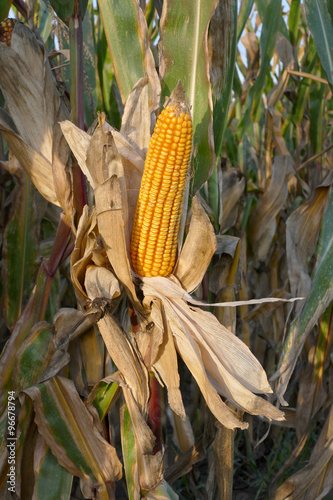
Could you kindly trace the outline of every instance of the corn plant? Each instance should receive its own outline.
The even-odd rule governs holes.
[[[23,1],[3,1],[0,10],[0,140],[2,228],[2,306],[0,374],[1,395],[0,440],[1,498],[48,498],[145,499],[324,498],[332,488],[332,284],[331,115],[333,23],[332,3],[315,0],[263,1],[210,0],[181,3],[173,0]]]

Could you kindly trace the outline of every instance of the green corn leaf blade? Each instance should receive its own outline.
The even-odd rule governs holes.
[[[317,154],[321,151],[324,140],[323,133],[324,135],[323,127],[325,111],[325,103],[326,105],[325,95],[327,92],[327,85],[316,81],[314,81],[311,86],[310,97],[309,101],[310,131],[310,140],[312,147],[312,153]],[[319,158],[320,162],[323,158]]]
[[[47,381],[25,390],[26,394],[32,399],[35,413],[35,420],[39,432],[43,437],[60,464],[73,475],[80,477],[84,495],[92,495],[94,487],[98,489],[100,499],[108,499],[106,483],[119,480],[122,474],[122,468],[114,448],[102,438],[98,430],[94,424],[92,416],[82,401],[72,381],[61,377],[53,377]]]
[[[2,0],[0,4],[0,22],[5,19],[8,15],[10,8],[12,4],[12,0]]]
[[[252,117],[252,121],[259,121],[261,116],[262,94],[265,85],[266,75],[270,66],[270,62],[273,56],[275,48],[277,35],[281,24],[281,0],[271,0],[267,5],[263,19],[262,31],[260,39],[260,53],[261,57],[260,66],[260,70],[252,89],[253,102]]]
[[[13,372],[13,379],[15,386],[15,391],[18,393],[26,388],[35,384],[45,370],[49,363],[54,352],[54,346],[52,342],[53,332],[52,326],[45,322],[38,323],[32,328],[27,337],[20,347],[16,354],[16,360]]]
[[[2,2],[0,4],[0,22],[7,18],[9,14],[10,9],[12,5],[12,0],[2,0]]]
[[[265,0],[255,0],[256,6],[258,10],[259,15],[262,20],[264,20],[266,13],[266,7],[268,6],[268,2]],[[278,14],[279,18],[279,32],[288,39],[288,32],[287,27],[283,19],[282,12],[282,5],[280,5],[280,13]]]
[[[300,124],[303,118],[306,105],[312,81],[308,78],[303,78],[300,83],[298,89],[296,99],[292,109],[291,118],[292,121],[296,126]]]
[[[36,500],[66,500],[70,498],[70,495],[72,486],[73,476],[63,467],[59,463],[56,458],[52,453],[49,447],[46,446],[38,450],[39,455],[37,458],[38,467],[35,467],[35,484],[34,491]]]
[[[281,18],[281,0],[271,0],[267,3],[257,2],[257,6],[261,5],[260,10],[263,21],[262,27],[262,31],[260,39],[260,53],[261,57],[259,73],[254,84],[251,88],[248,95],[247,108],[236,135],[239,141],[242,139],[252,120],[256,122],[262,117],[262,94],[265,86],[267,74],[274,51]]]
[[[119,107],[123,110],[123,107],[118,88],[116,91],[119,95],[118,101],[115,97],[115,87],[117,84],[114,76],[111,58],[108,48],[105,32],[102,23],[100,22],[98,27],[98,31],[96,35],[95,48],[97,59],[97,64],[98,80],[100,99],[102,103],[102,109],[106,114],[111,125],[119,130],[121,126],[121,117]]]
[[[333,0],[327,0],[327,6],[330,16],[332,24],[333,22]]]
[[[97,95],[96,68],[96,59],[93,32],[93,28],[91,16],[87,14],[84,18],[82,23],[83,37],[83,48],[84,70],[84,83],[85,87],[84,98],[85,121],[88,126],[92,124],[96,117]]]
[[[48,8],[46,4],[43,0],[40,1],[39,10],[39,21],[37,29],[43,41],[46,45],[48,44],[49,40],[48,40],[52,30],[53,16],[53,15]]]
[[[211,71],[216,70],[215,65],[221,67],[222,81],[215,85],[212,80],[213,94],[213,114],[214,136],[215,153],[217,158],[221,151],[224,133],[226,125],[231,94],[234,77],[234,73],[236,61],[237,37],[237,1],[233,0],[230,10],[231,25],[229,27],[230,33],[228,33],[228,45],[222,53],[220,53],[221,58],[218,60],[211,61]],[[212,34],[212,45],[214,45],[214,38],[220,44],[223,33],[218,37],[216,32]]]
[[[152,100],[156,106],[156,96],[158,92],[157,88],[159,85],[158,78],[153,57],[148,42],[148,33],[146,20],[137,0],[124,0],[120,2],[116,0],[98,0],[99,7],[114,70],[123,103],[125,103],[135,83],[147,73],[151,80],[151,88],[153,93]]]
[[[328,11],[326,3],[321,0],[305,0],[304,4],[305,6],[306,19],[308,27],[310,30],[320,59],[330,85],[333,86],[333,53],[332,49],[333,45],[333,28],[331,18]]]
[[[35,200],[34,202],[35,189],[29,178],[23,173],[22,178],[15,188],[16,191],[12,208],[12,215],[8,223],[4,232],[4,251],[5,255],[4,266],[4,299],[7,323],[10,327],[14,325],[20,315],[25,302],[33,287],[34,278],[36,270],[38,252],[37,237]]]
[[[248,20],[254,4],[254,0],[244,0],[241,4],[238,16],[237,37],[237,42],[238,42],[242,34],[245,27],[246,23]]]
[[[297,39],[299,30],[301,11],[301,1],[299,0],[292,0],[288,17],[289,39],[292,45],[296,46]]]
[[[13,375],[13,368],[16,361],[16,353],[29,333],[34,324],[40,321],[41,309],[43,306],[43,298],[45,294],[45,287],[47,282],[47,278],[44,267],[42,266],[39,271],[37,278],[35,287],[33,291],[26,307],[16,324],[1,354],[0,359],[0,412],[2,412],[7,400],[7,395],[5,391],[14,390]]]
[[[303,78],[299,84],[297,91],[296,99],[293,106],[291,114],[291,118],[292,122],[296,125],[300,124],[303,118],[306,106],[311,85],[313,80],[307,78]],[[318,62],[317,53],[313,42],[310,38],[308,46],[308,52],[305,60],[302,67],[302,71],[308,73],[312,73],[314,70],[317,60]]]
[[[101,422],[105,417],[107,413],[115,402],[119,396],[121,390],[119,386],[116,382],[111,382],[109,383],[104,380],[102,380],[94,387],[89,396],[87,403],[92,403],[97,410]]]
[[[66,22],[71,15],[73,14],[76,0],[49,0],[52,7],[56,13],[62,21]],[[83,19],[84,18],[86,10],[88,4],[88,0],[78,0],[80,4],[81,15]]]
[[[163,4],[163,12],[161,22],[161,40],[160,45],[162,58],[161,65],[162,87],[162,104],[165,96],[169,96],[179,80],[181,80],[187,99],[192,109],[193,128],[194,132],[193,139],[194,147],[192,160],[194,176],[191,192],[195,193],[209,177],[215,162],[212,129],[211,93],[210,83],[207,73],[208,58],[207,37],[207,27],[217,4],[217,0],[209,0],[205,2],[198,0],[182,4],[182,8],[179,8],[179,2],[175,0],[165,0]]]
[[[218,222],[221,217],[220,212],[220,198],[219,185],[217,171],[217,162],[222,148],[223,138],[226,126],[229,106],[234,76],[234,72],[236,60],[237,38],[237,2],[235,1],[229,4],[219,3],[212,17],[209,30],[210,62],[211,79],[213,99],[213,118],[214,140],[216,162],[212,174],[208,180],[209,203],[215,215],[216,229],[218,229]]]
[[[321,246],[318,257],[318,264],[315,273],[310,291],[300,315],[295,318],[290,327],[288,335],[283,347],[283,350],[276,378],[280,374],[280,379],[278,383],[278,391],[283,396],[297,360],[308,334],[324,312],[333,299],[333,227],[333,194],[331,193],[328,207],[325,214],[323,224]]]
[[[128,496],[129,500],[134,500],[140,495],[139,488],[137,465],[136,449],[135,444],[135,437],[129,411],[127,405],[123,402],[120,408],[121,441],[124,465]]]

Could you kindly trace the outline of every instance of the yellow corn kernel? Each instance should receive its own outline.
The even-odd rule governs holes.
[[[11,41],[13,29],[16,22],[17,22],[16,19],[8,18],[7,18],[0,22],[0,42],[4,43],[9,46],[11,45]]]
[[[178,234],[185,189],[190,164],[192,145],[192,123],[188,106],[184,100],[177,99],[173,100],[171,95],[171,102],[160,114],[150,141],[134,220],[131,244],[131,257],[133,268],[139,275],[147,277],[156,276],[166,276],[172,272],[177,254]]]

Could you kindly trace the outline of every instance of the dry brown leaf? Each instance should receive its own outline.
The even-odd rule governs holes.
[[[19,137],[8,129],[3,131],[5,136],[9,136],[10,147],[43,196],[48,195],[47,199],[53,203],[60,204],[71,221],[72,213],[72,200],[70,172],[67,168],[69,153],[67,144],[62,140],[57,121],[66,119],[70,113],[60,98],[45,49],[29,28],[21,23],[16,23],[12,34],[11,48],[1,43],[0,52],[0,86],[10,113],[18,131]],[[30,155],[30,162],[24,159],[25,154]]]
[[[272,177],[268,187],[259,201],[251,217],[250,224],[250,241],[257,260],[261,261],[265,260],[267,254],[275,234],[276,230],[276,218],[283,206],[288,194],[287,185],[287,180],[289,176],[293,172],[291,158],[290,156],[276,156],[272,168]]]
[[[177,263],[173,273],[179,280],[185,290],[191,292],[200,284],[209,265],[216,248],[216,241],[213,227],[210,222],[207,216],[201,207],[196,197],[194,197],[192,203],[192,214],[189,231]]]
[[[148,104],[148,77],[143,77],[135,84],[128,98],[127,99],[121,126],[120,133],[124,138],[125,136],[131,145],[144,159],[147,153],[149,142],[151,135],[151,122]]]
[[[288,267],[288,271],[291,293],[294,296],[307,296],[311,287],[311,279],[309,275],[309,266],[310,260],[315,251],[323,217],[326,210],[329,199],[331,180],[330,179],[316,188],[311,199],[304,202],[291,214],[286,223],[286,246]]]
[[[168,401],[172,410],[184,420],[186,417],[180,389],[180,380],[178,368],[177,354],[173,340],[172,333],[166,318],[164,310],[162,312],[162,303],[156,299],[152,299],[151,319],[163,332],[163,340],[158,352],[158,355],[153,364],[153,368],[159,380],[166,385],[168,393]]]
[[[44,156],[39,153],[29,144],[11,127],[10,122],[7,115],[0,108],[0,130],[7,142],[9,147],[33,182],[36,187],[45,199],[56,205],[60,206],[56,193],[53,176],[52,165]]]
[[[104,317],[99,320],[98,326],[110,356],[121,373],[126,383],[131,390],[134,398],[142,412],[145,411],[149,396],[148,377],[148,373],[146,368],[127,337],[126,333],[114,318],[110,314],[106,313]]]
[[[83,306],[88,297],[85,287],[85,277],[87,266],[92,264],[97,261],[99,265],[106,265],[106,254],[103,258],[103,253],[99,239],[99,234],[97,226],[97,222],[95,208],[90,213],[88,206],[85,206],[79,221],[76,236],[75,245],[71,255],[71,274],[72,282],[74,286],[76,295],[80,305]]]
[[[243,174],[238,170],[230,166],[227,162],[225,166],[222,170],[222,212],[221,231],[225,232],[230,228],[234,226],[238,217],[239,207],[239,203],[244,193],[246,180]]]

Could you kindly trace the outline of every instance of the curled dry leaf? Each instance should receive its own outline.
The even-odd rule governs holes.
[[[43,196],[50,201],[61,206],[71,221],[72,216],[71,191],[71,176],[67,166],[70,156],[70,152],[67,145],[62,139],[58,122],[66,119],[70,113],[59,96],[54,78],[52,74],[45,47],[40,44],[30,29],[21,23],[16,23],[14,28],[10,47],[4,44],[0,45],[0,87],[5,99],[8,110],[16,126],[16,130],[5,120],[1,119],[1,130],[8,143],[10,148]]]
[[[88,298],[85,288],[85,275],[87,267],[94,264],[101,266],[106,266],[107,260],[105,251],[100,240],[97,225],[96,213],[94,209],[89,213],[88,206],[85,206],[78,225],[75,243],[75,246],[71,255],[71,277],[79,303],[81,307]]]
[[[246,428],[247,424],[240,422],[232,411],[221,400],[218,393],[227,397],[237,407],[250,413],[263,415],[270,419],[283,420],[283,413],[266,401],[252,393],[268,393],[272,392],[263,369],[246,345],[219,323],[212,314],[188,305],[182,298],[183,290],[177,283],[166,278],[144,278],[142,288],[145,295],[158,297],[163,304],[165,311],[165,318],[173,334],[176,346],[180,354],[195,378],[202,392],[211,411],[222,424],[229,428],[241,427]]]

